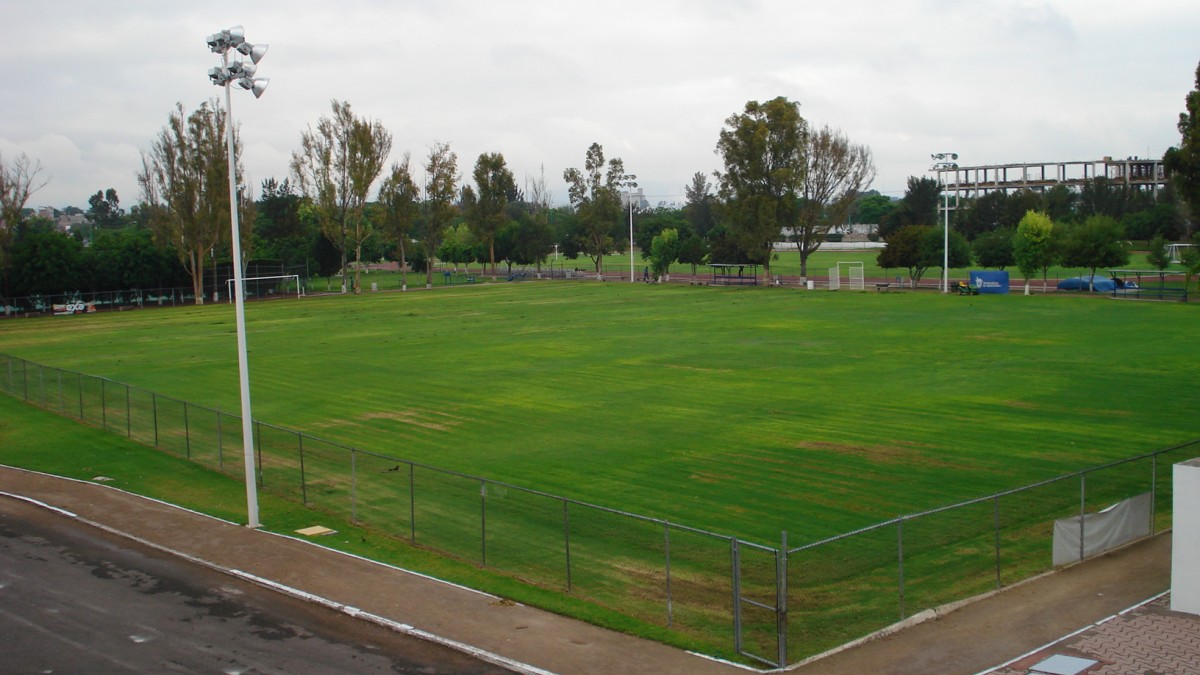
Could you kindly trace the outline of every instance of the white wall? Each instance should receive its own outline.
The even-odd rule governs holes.
[[[1172,582],[1171,610],[1200,615],[1200,560],[1200,459],[1176,464],[1173,468],[1173,487]]]

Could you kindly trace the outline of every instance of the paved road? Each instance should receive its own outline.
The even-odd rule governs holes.
[[[285,596],[110,535],[48,511],[9,499],[0,500],[0,669],[6,673],[123,672],[291,673],[302,672],[408,673],[509,673],[455,651]]]

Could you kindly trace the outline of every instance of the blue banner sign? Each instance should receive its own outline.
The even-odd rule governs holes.
[[[982,271],[976,270],[970,272],[970,284],[977,288],[980,294],[1007,294],[1009,291],[1009,273],[1006,271]]]

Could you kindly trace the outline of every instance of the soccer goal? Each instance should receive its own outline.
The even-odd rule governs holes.
[[[854,290],[864,290],[865,286],[864,279],[864,263],[860,262],[838,262],[836,266],[829,269],[829,290],[839,290],[842,286],[842,268],[846,267],[847,288]]]
[[[262,297],[274,295],[290,295],[294,292],[297,299],[303,295],[303,288],[298,274],[286,275],[251,277],[243,279],[247,297]],[[235,279],[226,280],[228,302],[233,303],[233,286]]]

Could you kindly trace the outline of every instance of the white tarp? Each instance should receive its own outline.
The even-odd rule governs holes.
[[[1120,502],[1099,512],[1084,515],[1083,528],[1084,543],[1083,548],[1084,557],[1089,557],[1117,547],[1127,542],[1150,534],[1150,521],[1152,505],[1152,493],[1145,493]],[[1080,560],[1080,516],[1057,520],[1054,524],[1053,551],[1053,564],[1057,566]]]

